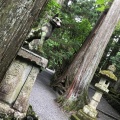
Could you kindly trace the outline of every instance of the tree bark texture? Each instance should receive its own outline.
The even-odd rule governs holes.
[[[100,24],[99,22],[100,27],[98,27],[96,32],[95,33],[93,37],[88,38],[74,60],[72,64],[68,70],[69,74],[66,75],[72,76],[72,78],[73,80],[71,85],[66,93],[66,99],[72,101],[76,100],[76,98],[79,98],[85,94],[86,90],[88,90],[88,87],[90,83],[98,65],[106,47],[114,30],[115,26],[117,23],[119,19],[120,13],[120,1],[118,0],[114,0],[112,5],[102,23]],[[73,71],[75,72],[72,72]]]
[[[46,3],[49,0],[0,0],[0,79],[1,81],[3,77],[12,61],[15,57],[17,53],[25,39],[27,35],[30,30],[30,28],[34,20],[35,21],[37,19],[39,14],[43,7]]]
[[[69,95],[68,93],[67,97],[70,98],[72,94],[73,94],[78,97],[79,94],[85,89],[87,89],[91,81],[97,67],[103,54],[106,47],[108,43],[116,25],[119,19],[120,13],[120,1],[118,0],[114,0],[112,5],[107,14],[104,20],[101,25],[97,31],[96,35],[95,36],[91,42],[90,46],[87,46],[87,50],[85,51],[83,59],[74,77],[73,83],[74,81],[74,86],[71,94],[69,91]]]
[[[84,54],[85,54],[89,46],[90,46],[93,39],[97,33],[97,32],[103,21],[106,15],[108,10],[107,10],[103,12],[96,24],[92,31],[91,31],[89,35],[86,39],[82,46],[78,52],[75,56],[72,62],[66,71],[64,72],[63,73],[57,80],[56,78],[56,82],[55,80],[52,85],[55,87],[60,85],[62,83],[66,83],[64,82],[68,81],[67,84],[69,85],[65,86],[65,90],[67,89],[73,80],[82,62],[84,58]],[[74,84],[73,82],[72,85]]]

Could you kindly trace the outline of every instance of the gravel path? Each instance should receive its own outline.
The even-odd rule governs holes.
[[[31,106],[32,104],[34,111],[38,114],[36,115],[40,116],[40,120],[69,120],[69,115],[65,113],[60,109],[55,101],[54,101],[57,96],[55,92],[49,87],[50,81],[50,80],[52,77],[53,73],[49,71],[45,70],[47,71],[42,71],[38,76],[32,91],[31,93],[30,100],[29,99]],[[120,116],[107,102],[104,98],[102,98],[99,105],[98,104],[98,108],[99,114],[97,120],[120,120]],[[90,87],[89,90],[89,94],[90,98],[94,95],[95,91],[94,89]]]
[[[38,114],[36,115],[40,116],[40,120],[68,120],[68,118],[69,118],[67,114],[62,111],[57,105],[55,101],[54,101],[57,96],[53,90],[49,87],[49,79],[51,78],[52,74],[48,72],[41,72],[43,73],[39,74],[35,83],[35,84],[31,93],[30,100],[29,99],[31,106],[32,104],[34,111]]]

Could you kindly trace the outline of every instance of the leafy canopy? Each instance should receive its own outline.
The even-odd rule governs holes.
[[[63,70],[65,66],[67,66],[70,61],[74,55],[80,48],[85,39],[88,35],[92,28],[92,26],[87,17],[86,18],[84,17],[80,20],[82,21],[77,22],[75,19],[77,13],[76,12],[76,7],[72,7],[76,4],[73,4],[73,6],[67,6],[67,8],[65,8],[63,7],[59,13],[60,17],[62,20],[62,27],[59,29],[55,29],[55,30],[52,35],[50,39],[45,42],[44,45],[43,50],[44,48],[44,52],[43,56],[50,60],[49,61],[48,67],[51,68],[57,69],[59,71]],[[46,11],[47,9],[47,12],[52,10],[49,9],[52,9],[52,5],[53,4],[49,4],[49,2]],[[51,5],[51,7],[49,6]],[[74,12],[71,12],[72,11]]]
[[[102,12],[103,11],[108,8],[110,7],[110,3],[114,0],[96,0],[96,3],[95,3],[97,6],[97,10]]]

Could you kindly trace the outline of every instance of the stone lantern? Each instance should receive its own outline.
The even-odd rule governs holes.
[[[0,114],[6,115],[13,116],[18,120],[18,119],[20,120],[25,117],[29,106],[29,97],[33,86],[40,69],[40,68],[44,68],[47,66],[48,60],[28,50],[24,48],[21,48],[19,51],[17,56],[15,60],[14,60],[9,68],[0,84]]]
[[[114,65],[110,65],[108,68],[108,70],[102,70],[99,72],[101,76],[101,78],[98,84],[97,82],[96,85],[95,83],[96,91],[93,97],[92,98],[92,99],[89,104],[84,106],[83,109],[79,111],[77,115],[74,115],[70,118],[73,120],[96,120],[96,117],[98,113],[96,109],[102,97],[102,95],[105,91],[107,93],[109,92],[108,87],[111,81],[117,82],[115,81],[117,81],[117,77],[115,76],[113,72],[115,72],[116,69]]]

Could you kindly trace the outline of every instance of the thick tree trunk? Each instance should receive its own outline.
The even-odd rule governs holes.
[[[27,34],[30,29],[31,24],[32,26],[33,21],[37,19],[38,17],[38,15],[43,7],[47,1],[48,0],[0,0],[0,37],[0,79],[1,81],[3,77],[8,68],[12,61],[15,57],[22,44],[25,39]]]
[[[97,33],[97,32],[103,21],[106,15],[108,10],[104,11],[97,22],[95,26],[89,35],[86,39],[79,51],[74,58],[72,62],[66,71],[64,72],[63,73],[57,80],[56,78],[54,82],[53,80],[52,86],[55,87],[59,87],[59,85],[61,90],[62,92],[62,88],[66,91],[67,90],[69,86],[72,82],[81,64],[84,58],[84,55],[88,48],[90,46],[93,39]],[[67,81],[67,85],[64,87],[65,86],[61,87],[60,85],[65,84],[66,84]]]
[[[81,49],[77,56],[76,57],[73,63],[74,66],[71,65],[71,67],[74,69],[71,69],[72,71],[69,71],[70,69],[68,70],[69,74],[70,76],[70,72],[73,80],[73,81],[71,85],[65,95],[65,101],[67,98],[67,103],[75,101],[76,101],[78,98],[79,102],[78,104],[76,105],[80,107],[84,107],[83,106],[79,106],[79,103],[80,103],[82,105],[81,102],[85,101],[80,97],[83,97],[85,94],[85,99],[86,97],[85,93],[86,94],[89,85],[91,81],[97,67],[99,63],[105,49],[107,45],[114,30],[115,26],[117,23],[119,19],[120,13],[120,0],[114,0],[112,5],[107,14],[100,27],[98,27],[97,31],[92,40],[90,38],[90,42],[88,41],[84,44],[86,44],[84,49]],[[72,72],[73,70],[76,71],[72,73]],[[68,108],[68,103],[67,106]],[[81,57],[83,58],[80,58]]]

